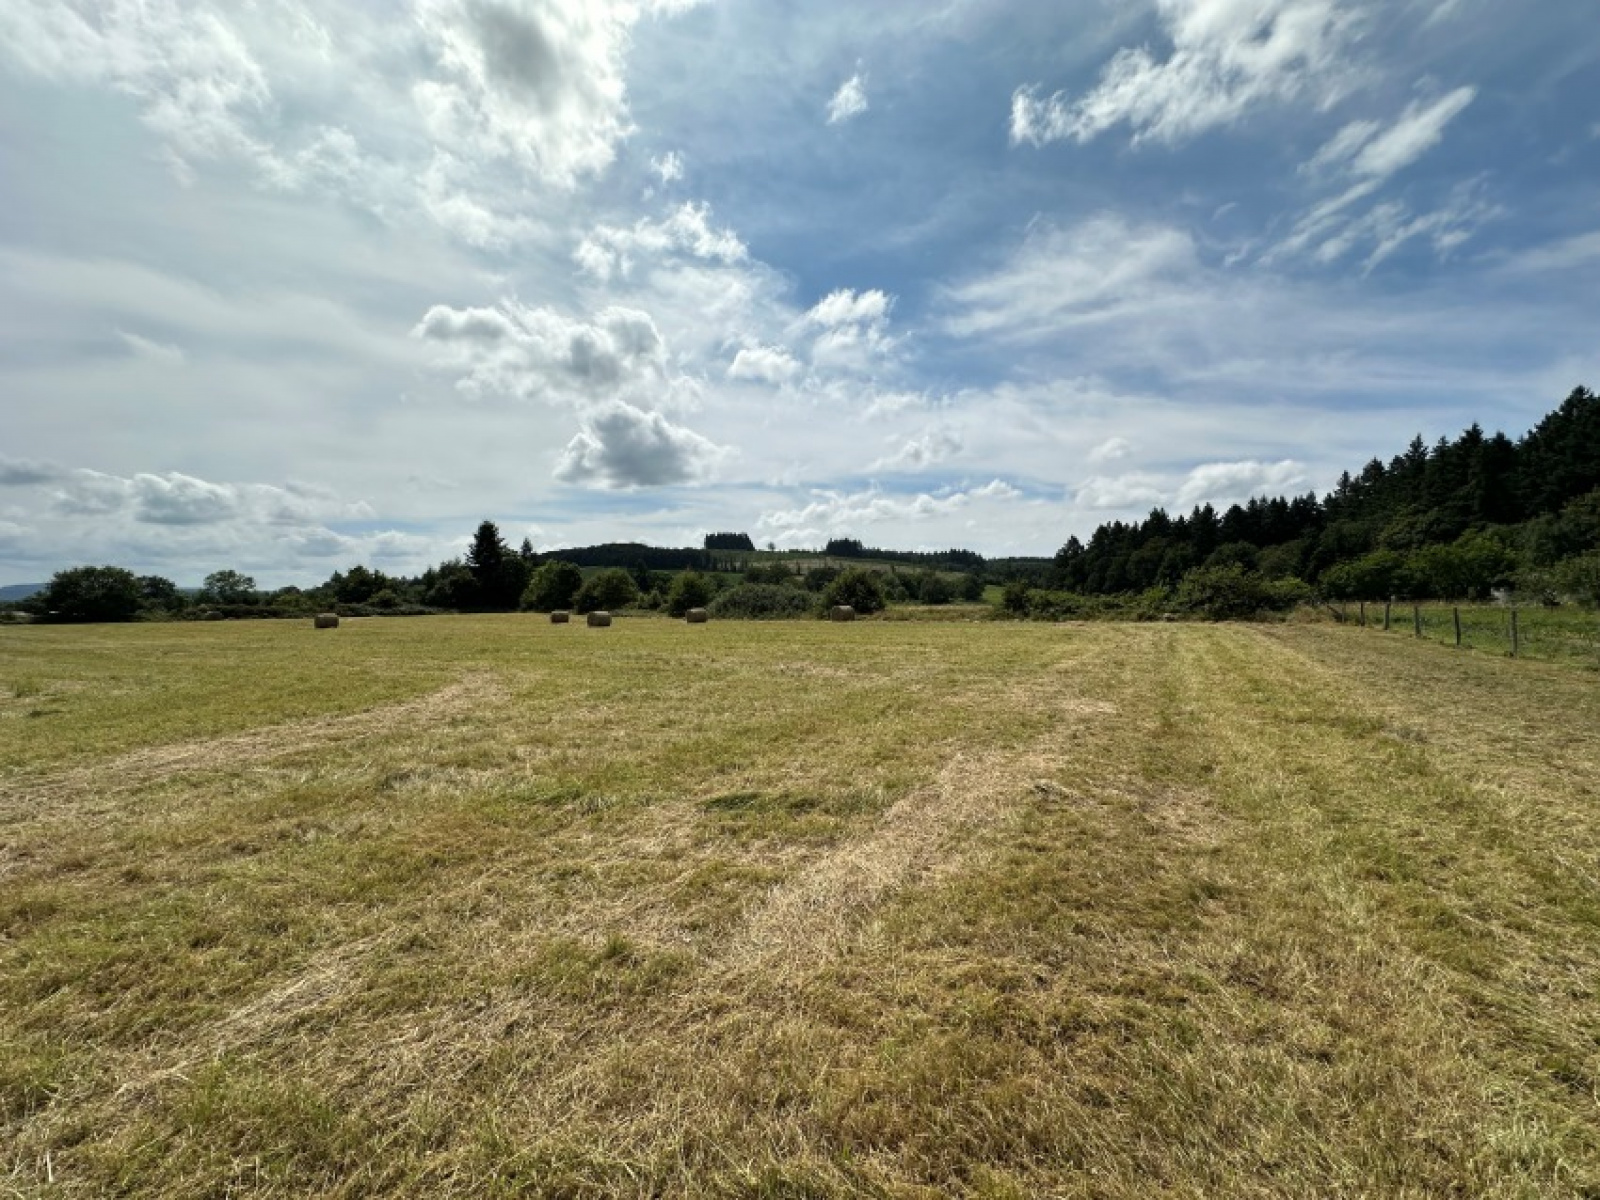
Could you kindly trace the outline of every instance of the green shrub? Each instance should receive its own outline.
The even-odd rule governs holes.
[[[795,619],[811,615],[816,607],[813,596],[794,588],[769,584],[742,584],[716,595],[707,606],[709,614],[720,619]]]
[[[1184,576],[1173,596],[1173,604],[1177,609],[1218,621],[1247,619],[1263,611],[1282,611],[1300,604],[1311,595],[1309,589],[1297,579],[1270,581],[1258,573],[1245,570],[1236,563],[1225,566],[1196,568]]]
[[[713,589],[711,582],[703,575],[694,571],[684,571],[673,578],[666,597],[667,614],[675,618],[682,618],[689,609],[707,606],[712,597]]]
[[[638,588],[628,572],[619,568],[614,568],[602,571],[585,581],[575,597],[574,606],[579,613],[626,608],[634,604],[639,596]]]
[[[573,563],[552,559],[540,565],[533,573],[519,601],[522,611],[546,612],[571,608],[584,582],[581,570]]]
[[[825,605],[829,607],[840,605],[851,606],[858,614],[868,615],[881,611],[885,606],[885,599],[878,573],[865,568],[854,567],[843,570],[824,592]]]

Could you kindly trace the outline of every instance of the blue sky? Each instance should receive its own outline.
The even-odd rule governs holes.
[[[1477,422],[1518,435],[1577,384],[1600,385],[1600,29],[1591,0],[1191,0],[769,5],[737,0],[417,0],[404,4],[19,0],[0,13],[0,583],[38,580],[69,564],[113,562],[189,582],[228,566],[271,584],[314,582],[357,562],[409,573],[458,551],[483,516],[542,548],[620,538],[692,545],[708,530],[739,529],[783,547],[849,534],[874,544],[1044,555],[1109,518],[1330,486],[1340,470]]]

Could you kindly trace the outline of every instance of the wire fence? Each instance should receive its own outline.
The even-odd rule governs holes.
[[[1443,644],[1544,661],[1584,663],[1600,669],[1600,613],[1571,606],[1459,605],[1389,603],[1343,605],[1334,610],[1342,621],[1395,634],[1431,640]]]

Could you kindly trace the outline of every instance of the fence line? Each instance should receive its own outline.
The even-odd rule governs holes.
[[[1528,608],[1515,605],[1452,605],[1414,603],[1410,605],[1410,633],[1413,638],[1433,640],[1446,645],[1544,661],[1581,661],[1600,668],[1600,613],[1571,606]],[[1404,630],[1407,623],[1392,600],[1383,603],[1381,624],[1375,615],[1369,620],[1366,602],[1360,602],[1354,614],[1344,607],[1327,606],[1341,622],[1354,617],[1357,626],[1393,634]]]

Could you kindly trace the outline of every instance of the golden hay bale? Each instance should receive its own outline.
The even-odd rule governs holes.
[[[314,619],[314,628],[319,629],[330,629],[339,627],[340,619],[336,613],[322,613],[316,615]]]
[[[600,611],[588,613],[587,620],[588,627],[609,627],[612,623],[612,618],[610,612]]]
[[[707,610],[703,608],[692,608],[686,611],[685,618],[689,624],[707,623],[709,618]]]
[[[829,615],[831,621],[852,621],[856,619],[856,610],[850,605],[838,605],[831,607]]]
[[[570,619],[570,612],[566,610],[558,610],[550,612],[550,620],[552,624],[562,624],[569,623]]]

